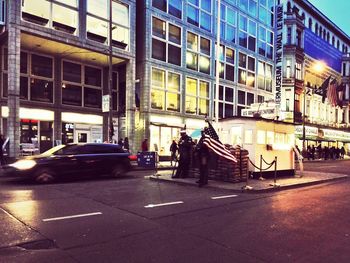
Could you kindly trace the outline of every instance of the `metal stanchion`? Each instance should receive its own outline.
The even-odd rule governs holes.
[[[274,168],[274,183],[272,184],[269,185],[274,187],[275,188],[281,187],[280,186],[280,184],[277,184],[277,156],[275,156],[274,165],[275,163]]]
[[[249,170],[246,177],[246,185],[242,187],[242,190],[251,190],[254,188],[248,185],[249,175],[250,177]],[[242,153],[240,148],[240,176],[242,176]],[[247,165],[247,170],[248,168],[248,163]]]
[[[260,156],[260,175],[259,180],[265,180],[265,178],[263,178],[262,173],[262,166],[263,158],[261,154]]]

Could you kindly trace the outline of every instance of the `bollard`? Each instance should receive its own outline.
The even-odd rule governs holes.
[[[281,187],[279,186],[281,185],[277,184],[276,180],[277,182],[277,156],[275,156],[274,165],[274,183],[269,185],[272,186],[275,188]]]
[[[265,178],[263,178],[262,173],[262,163],[263,159],[261,154],[260,157],[260,168],[259,166],[260,171],[260,175],[259,180],[265,180]]]

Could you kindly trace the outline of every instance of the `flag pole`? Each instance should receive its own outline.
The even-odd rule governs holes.
[[[218,0],[217,3],[218,3],[217,10],[217,34],[216,53],[216,81],[215,98],[214,102],[215,106],[215,120],[216,126],[218,129],[219,113],[219,85],[220,57],[220,28],[221,4],[221,0]]]

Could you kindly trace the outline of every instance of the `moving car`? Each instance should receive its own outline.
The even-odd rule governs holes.
[[[39,155],[26,157],[4,167],[4,171],[5,175],[20,176],[32,178],[39,183],[48,183],[60,178],[71,178],[77,176],[85,177],[86,176],[97,176],[109,174],[114,177],[119,177],[131,169],[130,157],[130,153],[124,150],[118,145],[113,144],[91,143],[73,144],[61,145],[54,147],[47,151]]]

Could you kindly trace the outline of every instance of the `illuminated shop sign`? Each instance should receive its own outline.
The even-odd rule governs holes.
[[[275,53],[275,85],[276,89],[275,94],[275,102],[277,106],[280,105],[281,99],[282,77],[283,45],[282,41],[283,39],[283,5],[281,4],[276,6],[275,18],[276,24],[275,48],[276,52]]]
[[[315,34],[309,29],[304,29],[304,52],[308,55],[315,59],[324,61],[328,66],[341,73],[342,54],[339,50]]]
[[[331,139],[344,140],[350,141],[350,133],[345,132],[341,131],[325,129],[323,129],[324,135],[324,137],[331,138]]]
[[[308,136],[318,136],[318,128],[315,127],[305,126],[305,135]],[[303,126],[296,126],[295,129],[295,134],[302,134],[303,132]]]

